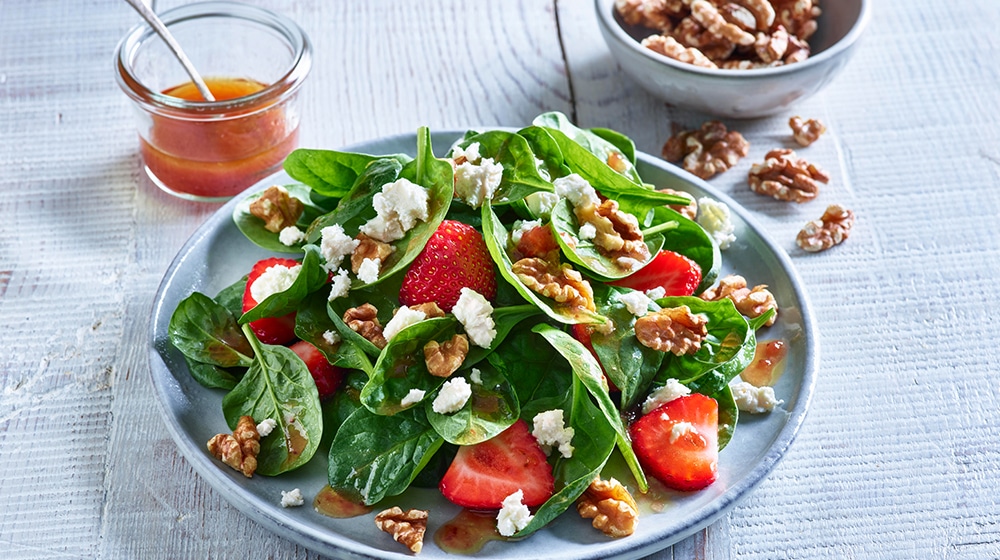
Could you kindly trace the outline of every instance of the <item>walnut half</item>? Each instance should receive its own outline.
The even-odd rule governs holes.
[[[271,232],[278,233],[286,227],[295,225],[304,211],[304,204],[299,200],[291,196],[286,188],[279,186],[272,186],[265,190],[259,198],[250,204],[249,211],[252,215],[262,220],[266,229]]]
[[[662,149],[662,156],[665,160],[673,162],[683,161],[683,168],[701,178],[708,179],[731,168],[749,153],[749,142],[737,131],[730,131],[721,121],[707,121],[697,130],[681,130],[674,133],[667,141]]]
[[[606,481],[597,477],[577,501],[577,509],[582,518],[593,519],[592,525],[610,537],[617,538],[628,536],[634,533],[638,520],[638,510],[636,502],[625,487],[614,478]]]
[[[829,176],[816,166],[796,156],[795,151],[788,149],[775,149],[767,153],[763,163],[753,165],[748,176],[748,182],[752,191],[759,194],[770,196],[776,199],[801,203],[814,199],[819,192],[819,183],[829,183]]]
[[[531,290],[544,296],[571,307],[586,309],[592,311],[596,310],[592,286],[580,273],[567,264],[551,263],[542,258],[533,257],[520,259],[512,265],[512,272]]]
[[[469,351],[469,344],[467,336],[462,334],[456,334],[449,340],[442,343],[432,340],[424,345],[423,351],[428,372],[435,377],[447,378],[460,367]]]
[[[348,309],[344,314],[343,320],[348,327],[359,334],[379,348],[384,348],[387,342],[383,334],[382,327],[377,317],[377,308],[368,302],[358,307]]]
[[[840,205],[836,204],[828,207],[820,219],[808,222],[798,234],[796,240],[797,245],[804,250],[811,252],[823,251],[841,243],[848,238],[854,223],[854,212]]]
[[[393,539],[407,547],[415,554],[421,551],[425,532],[427,527],[428,511],[413,509],[403,511],[398,505],[377,514],[375,518],[375,524],[381,530],[391,535]]]
[[[707,301],[715,301],[725,298],[732,300],[739,312],[748,317],[755,318],[772,309],[777,311],[777,304],[773,295],[768,289],[767,285],[758,285],[750,289],[745,278],[739,275],[728,275],[721,279],[718,285],[704,291],[699,297]],[[777,316],[775,313],[764,325],[769,326],[774,324]]]
[[[683,305],[678,307],[666,308],[654,313],[650,313],[636,320],[634,328],[636,336],[640,343],[649,348],[663,352],[670,352],[678,356],[695,353],[701,347],[701,343],[707,335],[707,327],[708,317],[703,314],[693,314],[689,307]]]
[[[221,433],[214,436],[206,443],[209,452],[224,463],[241,472],[247,477],[251,477],[258,466],[256,458],[260,451],[259,441],[260,437],[253,418],[249,416],[240,416],[236,428],[231,435]]]

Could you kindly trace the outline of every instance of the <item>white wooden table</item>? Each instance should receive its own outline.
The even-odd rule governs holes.
[[[1000,40],[1000,3],[993,0],[886,0],[878,3],[857,58],[827,90],[795,111],[825,121],[831,130],[808,154],[834,176],[816,203],[792,207],[753,194],[745,188],[745,170],[785,135],[788,115],[732,124],[751,140],[751,155],[712,183],[747,207],[792,256],[811,296],[821,335],[822,363],[812,407],[797,441],[770,477],[730,515],[655,558],[1000,558],[1000,297]],[[314,554],[276,536],[239,513],[195,475],[165,431],[149,380],[146,329],[153,295],[166,266],[187,237],[218,206],[184,202],[157,191],[141,173],[131,109],[112,77],[114,44],[138,18],[121,1],[0,0],[0,556],[10,559],[316,558]],[[614,64],[600,38],[590,0],[422,1],[404,0],[257,0],[301,23],[315,43],[315,66],[306,87],[302,145],[332,148],[389,134],[480,125],[522,126],[541,111],[562,110],[583,126],[611,127],[629,135],[647,152],[658,153],[673,123],[693,127],[706,117],[666,107],[640,91]],[[824,254],[806,255],[794,249],[794,233],[834,200],[854,209],[859,221],[849,242]]]

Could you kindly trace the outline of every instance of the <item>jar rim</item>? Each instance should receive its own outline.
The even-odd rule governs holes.
[[[187,21],[213,17],[226,17],[244,20],[266,26],[279,33],[293,49],[293,59],[286,73],[260,91],[232,99],[212,101],[192,101],[166,95],[145,86],[133,73],[131,64],[139,46],[156,33],[145,21],[133,27],[118,44],[115,53],[116,77],[119,85],[130,98],[149,109],[210,115],[269,104],[295,92],[304,80],[311,67],[311,42],[299,25],[289,18],[263,8],[224,0],[215,0],[185,4],[157,14],[166,26]]]

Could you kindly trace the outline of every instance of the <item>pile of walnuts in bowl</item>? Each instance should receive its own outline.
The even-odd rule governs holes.
[[[651,34],[642,41],[643,46],[668,57],[700,67],[744,70],[773,67],[803,61],[811,54],[808,40],[818,28],[816,19],[822,13],[816,0],[615,0],[616,9],[625,24],[655,30],[659,34]]]

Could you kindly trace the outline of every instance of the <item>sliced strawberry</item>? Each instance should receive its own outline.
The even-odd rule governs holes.
[[[586,347],[598,362],[600,365],[600,360],[592,344],[592,334],[595,328],[591,325],[577,324],[572,324],[570,330],[572,336],[578,341]],[[609,387],[609,391],[614,392],[620,392],[620,390],[610,378],[605,371],[604,374]],[[601,366],[603,372],[603,363]]]
[[[560,248],[554,236],[550,227],[546,226],[538,226],[523,232],[517,245],[518,252],[525,257],[544,257],[549,253]]]
[[[294,327],[295,323],[295,312],[281,317],[267,317],[250,322],[250,326],[254,333],[261,342],[268,344],[283,345],[295,339]],[[251,286],[268,268],[278,265],[292,267],[301,264],[297,261],[290,259],[272,257],[257,262],[249,273],[242,301],[242,308],[244,313],[256,306],[259,302],[255,301],[251,293]]]
[[[523,491],[523,503],[529,507],[543,504],[554,492],[554,479],[551,466],[525,421],[519,420],[510,427],[490,440],[473,445],[460,447],[452,463],[439,484],[439,489],[448,500],[460,506],[476,509],[499,509],[504,498],[519,490]]]
[[[330,363],[322,352],[309,342],[305,341],[299,341],[289,347],[294,352],[303,360],[316,383],[320,399],[324,400],[332,396],[341,383],[344,374],[344,370]]]
[[[660,287],[665,290],[665,296],[688,296],[694,293],[701,281],[702,275],[700,268],[695,262],[684,256],[669,250],[661,250],[649,263],[639,270],[627,277],[610,283],[611,285],[631,288],[636,290],[647,291]]]
[[[702,489],[715,481],[717,475],[718,455],[718,405],[715,400],[702,394],[696,393],[667,402],[633,423],[630,428],[633,448],[645,470],[668,487],[686,491]]]
[[[400,303],[409,306],[427,302],[435,302],[446,312],[450,311],[458,300],[462,287],[468,287],[490,300],[496,299],[497,282],[493,263],[482,235],[472,226],[453,220],[444,220],[428,241],[425,247],[413,262],[404,276],[399,296]]]

